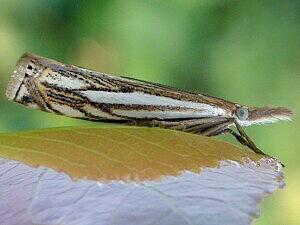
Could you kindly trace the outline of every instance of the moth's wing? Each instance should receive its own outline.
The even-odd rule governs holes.
[[[222,99],[221,99],[191,92],[182,91],[175,88],[164,85],[133,79],[109,75],[70,65],[61,64],[52,60],[43,59],[39,63],[45,67],[41,72],[37,83],[41,84],[40,90],[47,89],[47,91],[43,90],[44,93],[52,93],[53,100],[62,100],[61,105],[65,101],[71,101],[75,104],[70,105],[81,109],[83,106],[87,107],[92,105],[93,109],[97,108],[102,110],[105,114],[98,117],[110,117],[105,113],[109,113],[112,119],[118,118],[143,119],[171,120],[178,119],[189,119],[219,116],[223,117],[227,115],[231,112],[230,107],[235,105]],[[55,95],[60,94],[56,98]]]

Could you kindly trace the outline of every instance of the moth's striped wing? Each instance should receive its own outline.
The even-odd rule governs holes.
[[[68,116],[96,120],[120,120],[127,121],[149,119],[166,120],[199,118],[220,116],[223,117],[230,116],[236,104],[221,99],[200,94],[181,91],[173,88],[157,84],[121,77],[113,76],[69,65],[62,64],[58,62],[40,57],[26,54],[21,60],[15,73],[24,73],[22,82],[18,81],[20,86],[14,95],[14,100],[32,107],[38,107],[46,111],[54,112]],[[16,82],[11,81],[9,85],[16,85]]]

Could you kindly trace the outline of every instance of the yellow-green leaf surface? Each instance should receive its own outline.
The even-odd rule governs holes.
[[[162,176],[176,175],[185,170],[199,172],[201,168],[218,166],[220,161],[225,160],[230,160],[241,162],[245,156],[255,161],[262,157],[247,149],[238,147],[231,144],[215,140],[211,138],[170,130],[154,128],[131,127],[121,126],[110,126],[108,127],[74,127],[36,130],[27,132],[9,133],[0,135],[0,157],[19,161],[31,166],[36,167],[42,166],[67,173],[74,179],[79,179],[83,178],[106,181],[113,180],[130,180],[139,181],[151,179],[158,179]]]

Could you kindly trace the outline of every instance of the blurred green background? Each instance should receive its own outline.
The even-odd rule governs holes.
[[[54,0],[50,1],[42,0],[0,0],[0,132],[7,132],[35,128],[90,124],[90,122],[62,117],[29,109],[7,101],[4,93],[10,75],[18,58],[27,51],[68,63],[112,74],[118,74],[161,83],[188,90],[194,90],[244,104],[261,106],[266,105],[287,106],[293,108],[296,114],[292,122],[246,128],[247,132],[260,147],[270,154],[279,157],[285,164],[287,188],[278,191],[263,203],[261,216],[254,224],[300,224],[300,178],[299,169],[300,119],[298,114],[300,103],[300,1],[224,0],[210,0],[120,1],[112,0],[94,1]],[[231,137],[225,137],[226,140],[236,143]]]

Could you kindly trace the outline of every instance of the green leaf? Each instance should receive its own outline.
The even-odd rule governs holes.
[[[57,171],[62,171],[68,174],[74,179],[87,178],[87,179],[107,181],[114,180],[133,180],[137,181],[153,179],[157,179],[163,176],[172,175],[176,175],[185,170],[199,172],[201,168],[218,166],[220,161],[229,160],[238,162],[242,162],[244,156],[256,161],[262,157],[245,148],[240,148],[228,143],[218,141],[212,138],[164,129],[152,128],[117,126],[110,126],[108,127],[75,127],[48,129],[44,129],[32,131],[3,134],[0,135],[0,157],[22,162],[33,167],[37,167],[41,166],[51,168]]]
[[[194,224],[217,225],[221,224],[250,225],[255,217],[259,215],[258,203],[268,194],[284,186],[283,177],[278,160],[259,156],[248,149],[242,149],[233,145],[202,136],[164,129],[117,126],[109,127],[81,127],[59,128],[4,134],[0,134],[0,224],[14,225],[27,224],[79,224],[86,225],[103,224],[142,225],[155,224],[159,225],[172,224],[189,225]]]

